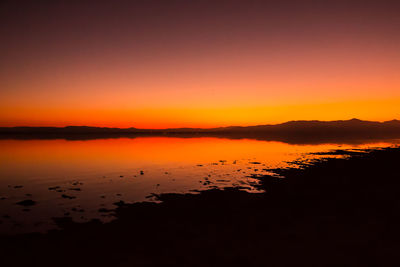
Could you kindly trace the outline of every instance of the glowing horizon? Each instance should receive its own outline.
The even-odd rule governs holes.
[[[295,105],[263,107],[237,107],[197,109],[181,108],[169,108],[130,110],[87,110],[71,109],[67,110],[47,109],[21,109],[31,116],[30,121],[25,120],[26,116],[17,121],[10,113],[10,122],[1,122],[0,127],[27,126],[52,126],[56,127],[73,126],[84,126],[129,128],[129,127],[154,129],[187,127],[198,128],[233,126],[247,126],[267,124],[276,124],[294,120],[319,120],[324,121],[357,119],[382,122],[400,118],[400,99],[380,101],[356,101]],[[371,110],[377,110],[385,108],[385,117],[378,113],[371,114]],[[349,107],[357,107],[357,112],[349,112]],[[53,120],[44,114],[52,114]],[[4,117],[6,113],[4,109],[2,113]],[[135,121],[135,117],[141,118]]]

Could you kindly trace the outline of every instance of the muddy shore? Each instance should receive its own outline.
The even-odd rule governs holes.
[[[400,249],[400,173],[398,167],[400,160],[400,147],[364,152],[351,152],[346,159],[330,158],[303,165],[301,169],[283,169],[273,170],[280,176],[256,176],[260,181],[259,189],[264,189],[265,193],[248,193],[237,188],[214,189],[194,194],[165,194],[157,196],[162,203],[145,202],[132,204],[116,203],[115,215],[118,219],[104,225],[98,221],[86,223],[75,223],[68,217],[54,219],[63,230],[55,230],[45,234],[30,234],[1,237],[0,246],[2,253],[0,261],[1,266],[157,266],[161,265],[182,266],[372,266],[399,266],[398,253]]]

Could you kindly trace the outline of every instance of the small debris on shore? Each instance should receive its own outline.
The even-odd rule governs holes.
[[[81,191],[81,188],[69,188],[68,190]]]
[[[69,196],[64,194],[61,195],[62,198],[70,199],[74,199],[77,197],[73,196]]]
[[[113,212],[115,210],[103,208],[101,208],[97,210],[99,211],[97,212],[105,213],[109,212]]]
[[[71,209],[72,211],[77,212],[84,212],[84,209],[81,208],[79,209],[75,207]]]
[[[49,187],[48,190],[55,190],[60,189],[60,186],[56,186],[52,187]]]
[[[17,205],[26,206],[32,206],[36,204],[36,202],[32,200],[24,200],[16,203]]]
[[[121,200],[112,204],[114,204],[114,205],[118,206],[122,206],[126,203],[125,202]]]

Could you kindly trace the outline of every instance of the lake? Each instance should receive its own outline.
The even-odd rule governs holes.
[[[270,174],[272,169],[296,166],[292,162],[299,160],[306,161],[321,157],[311,153],[342,149],[360,149],[393,146],[397,141],[389,141],[364,144],[335,144],[301,145],[245,139],[202,138],[148,137],[137,138],[117,138],[76,141],[59,139],[53,140],[0,140],[0,222],[0,233],[18,233],[36,231],[45,231],[56,227],[51,218],[70,216],[76,221],[86,221],[96,218],[106,222],[113,219],[112,209],[116,207],[113,203],[118,202],[157,201],[153,194],[177,192],[185,193],[212,188],[239,186],[250,192],[258,192],[254,185],[258,181],[250,176],[254,174]]]

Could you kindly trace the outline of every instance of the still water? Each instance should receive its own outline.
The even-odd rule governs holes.
[[[319,145],[296,145],[277,142],[261,141],[245,139],[236,140],[217,138],[191,138],[143,137],[137,138],[103,139],[79,141],[55,140],[0,140],[0,233],[18,233],[36,231],[45,231],[56,227],[51,218],[56,217],[71,216],[76,221],[85,221],[96,218],[106,222],[113,219],[111,210],[116,207],[113,203],[121,200],[125,202],[154,201],[152,194],[175,192],[184,193],[211,188],[221,188],[229,186],[243,186],[250,192],[258,192],[251,186],[258,182],[249,175],[256,174],[270,173],[270,169],[288,167],[292,161],[312,159],[319,156],[308,154],[315,152],[322,152],[337,149],[356,149],[391,146],[394,142],[387,142],[352,145],[327,144]],[[26,205],[16,204],[26,200],[33,200]]]

